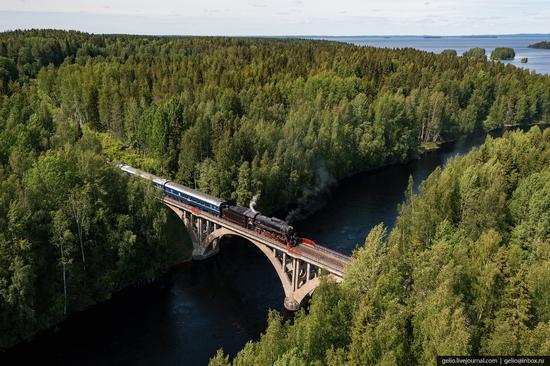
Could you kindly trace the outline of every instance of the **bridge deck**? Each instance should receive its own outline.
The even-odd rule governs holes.
[[[301,259],[333,274],[341,278],[343,276],[345,264],[349,262],[349,257],[320,245],[314,246],[303,244],[290,248],[276,240],[271,239],[259,234],[255,231],[246,229],[238,225],[187,205],[164,195],[162,200],[167,204],[181,209],[191,213],[196,216],[204,218],[221,226],[228,228],[246,238],[260,242],[271,248],[276,249],[285,253],[290,256]]]

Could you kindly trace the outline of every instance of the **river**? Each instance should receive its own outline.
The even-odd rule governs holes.
[[[265,328],[268,308],[284,311],[282,306],[284,295],[279,279],[267,259],[252,245],[243,241],[229,239],[222,241],[221,251],[217,256],[201,262],[188,262],[174,268],[166,275],[149,285],[128,289],[114,295],[110,301],[95,306],[89,310],[74,315],[54,329],[43,332],[33,341],[19,346],[2,355],[9,362],[0,364],[45,362],[63,365],[205,365],[218,348],[223,347],[232,357],[249,339],[256,339]],[[395,223],[398,203],[402,202],[409,175],[413,176],[416,186],[438,166],[444,165],[451,157],[464,154],[484,141],[482,134],[467,139],[443,145],[441,149],[427,153],[421,159],[356,175],[341,182],[324,197],[326,203],[319,211],[294,225],[299,233],[346,253],[350,253],[356,245],[361,244],[371,228],[381,222],[390,227]]]

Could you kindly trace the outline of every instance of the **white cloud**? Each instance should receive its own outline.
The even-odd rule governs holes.
[[[48,27],[80,29],[95,32],[120,32],[158,34],[242,34],[265,35],[309,34],[453,34],[537,32],[550,32],[550,1],[546,0],[319,0],[204,0],[50,0],[0,0],[0,29]]]

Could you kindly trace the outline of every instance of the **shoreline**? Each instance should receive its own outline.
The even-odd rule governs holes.
[[[381,165],[382,166],[354,172],[346,175],[340,178],[308,197],[303,197],[286,205],[286,207],[278,208],[267,214],[286,219],[291,212],[298,210],[303,206],[310,206],[324,195],[328,194],[335,187],[345,180],[352,179],[358,175],[373,172],[393,166],[405,165],[420,159],[427,154],[438,151],[446,145],[454,143],[462,139],[466,139],[471,138],[477,134],[482,134],[486,138],[493,133],[501,132],[503,133],[512,128],[523,128],[527,130],[535,126],[550,126],[550,122],[540,121],[524,126],[517,124],[511,125],[507,125],[489,130],[482,130],[452,139],[443,141],[428,143],[428,146],[418,152],[414,155],[402,162],[393,162]],[[289,223],[294,224],[306,219],[319,210],[314,208],[313,210],[308,210],[308,214],[303,216],[300,211],[298,218]],[[320,205],[319,209],[324,206]]]
[[[64,323],[69,321],[74,317],[110,302],[115,296],[119,296],[123,292],[147,286],[170,274],[176,268],[192,261],[191,255],[192,249],[185,246],[193,244],[187,242],[187,238],[183,237],[181,244],[184,246],[182,259],[171,265],[166,267],[162,272],[151,278],[137,280],[130,284],[111,292],[109,298],[100,301],[96,301],[89,304],[80,309],[66,314],[58,321],[46,327],[36,329],[32,334],[16,343],[5,347],[0,346],[0,356],[10,352],[19,347],[23,347],[31,343],[37,339],[53,334],[57,333]],[[181,223],[182,234],[185,234],[185,228],[181,222],[177,223]],[[171,225],[175,223],[169,220],[166,225]],[[167,209],[168,214],[171,215],[171,210]],[[170,228],[167,229],[169,235]]]
[[[62,330],[64,324],[71,321],[76,317],[81,316],[85,313],[106,305],[113,300],[114,297],[120,296],[125,292],[133,291],[150,285],[169,275],[180,266],[185,265],[193,261],[191,256],[171,266],[167,270],[155,277],[147,280],[141,280],[117,290],[111,293],[111,296],[107,299],[90,304],[82,309],[69,313],[60,321],[46,328],[36,330],[32,335],[24,339],[19,342],[8,347],[0,347],[0,357],[15,351],[19,348],[23,348],[30,345],[35,341],[45,339],[49,336],[57,334],[58,332]]]

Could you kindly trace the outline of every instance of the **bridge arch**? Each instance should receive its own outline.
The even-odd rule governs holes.
[[[256,246],[267,258],[271,263],[275,270],[280,280],[283,287],[286,298],[292,298],[293,296],[292,285],[291,280],[288,275],[284,270],[282,262],[279,259],[276,254],[276,251],[258,242],[237,233],[229,229],[223,227],[213,231],[206,239],[208,243],[212,243],[220,239],[224,236],[228,235],[237,236],[244,239],[249,242]]]
[[[268,246],[259,240],[255,240],[253,236],[241,234],[238,230],[233,229],[215,218],[209,219],[202,213],[194,210],[181,207],[177,204],[163,199],[164,204],[174,211],[183,222],[191,238],[193,245],[193,259],[198,260],[205,259],[219,252],[221,238],[227,235],[237,236],[246,240],[256,246],[267,258],[271,263],[279,278],[285,294],[284,305],[287,310],[294,311],[300,307],[305,298],[312,294],[319,284],[319,277],[320,269],[316,265],[299,258],[286,248],[279,248]],[[332,276],[338,281],[338,277]]]

